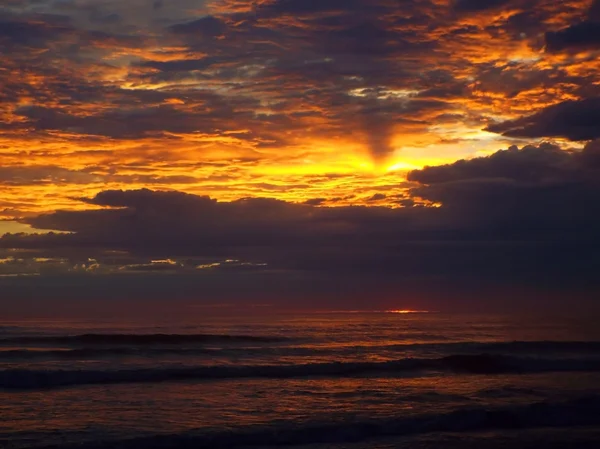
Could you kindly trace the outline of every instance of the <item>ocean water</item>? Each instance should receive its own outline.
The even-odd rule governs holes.
[[[33,448],[260,448],[264,447],[333,448],[530,448],[600,448],[600,329],[595,319],[583,318],[427,313],[351,313],[335,312],[211,318],[194,317],[175,321],[79,321],[53,320],[0,322],[0,447],[10,449]]]

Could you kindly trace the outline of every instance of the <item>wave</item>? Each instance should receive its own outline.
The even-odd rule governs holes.
[[[222,349],[202,348],[179,348],[175,347],[155,348],[144,348],[112,347],[108,348],[100,347],[85,347],[76,349],[55,349],[45,350],[37,349],[33,350],[27,349],[20,349],[0,350],[0,360],[20,361],[21,360],[87,360],[118,357],[158,357],[166,355],[185,356],[214,355],[213,356],[225,353]]]
[[[496,399],[516,397],[537,396],[539,397],[544,395],[544,393],[535,389],[529,388],[523,388],[508,386],[502,386],[504,387],[492,388],[487,388],[479,391],[475,393],[475,397]]]
[[[18,326],[4,326],[0,325],[0,333],[4,333],[13,332],[19,330],[23,329],[22,328]]]
[[[242,335],[212,334],[84,334],[80,335],[56,336],[23,336],[0,339],[0,345],[29,344],[51,344],[74,345],[175,345],[195,343],[231,343],[258,342],[269,343],[287,341],[287,339],[282,337]]]
[[[134,357],[153,358],[168,356],[195,357],[199,356],[258,355],[301,357],[328,355],[332,357],[342,357],[346,355],[354,355],[360,352],[371,353],[381,351],[402,352],[429,351],[438,354],[469,354],[486,353],[510,355],[547,354],[600,354],[600,342],[569,341],[524,341],[484,343],[478,342],[394,344],[375,345],[325,346],[256,345],[246,346],[255,343],[284,342],[282,338],[271,337],[223,335],[111,335],[107,338],[100,334],[87,334],[78,336],[56,337],[21,337],[0,339],[0,344],[22,345],[27,344],[64,345],[68,343],[76,348],[70,349],[48,349],[23,347],[14,349],[0,350],[0,360],[22,361],[31,360],[85,360]],[[218,347],[192,346],[198,342],[206,344],[235,343],[240,344]]]
[[[421,415],[359,420],[355,419],[326,422],[308,422],[302,423],[287,421],[267,425],[240,427],[224,430],[186,433],[174,435],[159,435],[116,441],[82,443],[59,447],[66,449],[72,448],[89,449],[163,449],[175,447],[179,449],[195,449],[199,447],[221,448],[256,447],[276,447],[305,445],[354,443],[383,438],[409,436],[437,432],[450,432],[454,433],[512,429],[531,429],[547,427],[562,428],[578,426],[600,426],[600,396],[591,395],[564,402],[538,402],[532,404],[494,408],[467,408],[445,413],[434,413]],[[59,446],[47,446],[46,449],[57,448]]]
[[[141,383],[150,383],[187,380],[210,380],[244,378],[268,378],[275,379],[317,377],[346,377],[366,375],[390,375],[421,371],[445,371],[476,374],[521,373],[555,372],[562,371],[600,371],[600,359],[543,359],[523,358],[484,354],[478,355],[453,355],[441,358],[427,359],[409,358],[384,362],[347,362],[297,364],[293,365],[269,365],[209,366],[178,368],[158,368],[115,370],[41,370],[11,369],[0,371],[0,388],[5,389],[27,390],[98,384]]]
[[[463,351],[491,352],[512,353],[538,353],[543,352],[547,353],[558,352],[589,353],[600,353],[600,341],[505,341],[501,342],[461,342],[439,343],[422,343],[382,345],[381,348],[390,350],[425,349]]]
[[[503,342],[481,343],[477,344],[479,349],[485,351],[491,351],[495,350],[504,351],[512,353],[527,352],[600,352],[600,341],[512,341],[510,342]]]

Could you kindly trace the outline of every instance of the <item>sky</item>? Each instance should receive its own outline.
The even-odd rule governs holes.
[[[600,287],[600,0],[4,0],[0,6],[0,282],[10,307],[25,299],[53,297],[177,297],[213,299],[287,297],[300,304],[323,296],[361,305],[369,297],[418,305],[429,296],[460,298],[471,292],[496,292],[490,302],[525,297],[595,297]]]

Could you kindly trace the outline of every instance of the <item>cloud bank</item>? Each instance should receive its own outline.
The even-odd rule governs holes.
[[[185,274],[228,271],[262,273],[314,273],[320,276],[361,276],[395,280],[409,279],[452,280],[498,284],[549,285],[591,285],[597,283],[600,215],[600,146],[594,141],[581,151],[568,152],[550,144],[510,148],[488,156],[410,172],[408,178],[413,184],[411,195],[441,205],[437,208],[414,205],[395,209],[365,206],[329,207],[292,203],[274,199],[249,198],[228,202],[174,191],[122,190],[105,191],[80,201],[100,209],[58,212],[27,218],[22,221],[39,229],[60,230],[63,234],[5,235],[0,242],[5,251],[22,250],[41,258],[45,253],[60,254],[63,272],[86,269],[87,274],[152,271]],[[18,262],[14,258],[5,261],[1,268],[5,270]]]

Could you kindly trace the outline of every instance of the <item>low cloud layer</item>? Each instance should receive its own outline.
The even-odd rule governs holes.
[[[437,207],[414,206],[395,209],[380,207],[321,207],[269,199],[245,199],[229,202],[172,191],[105,191],[82,202],[102,209],[52,213],[22,220],[36,228],[63,231],[67,234],[7,235],[0,242],[5,250],[60,254],[63,268],[74,271],[75,261],[93,260],[94,267],[87,274],[113,273],[117,271],[159,271],[185,273],[227,270],[282,273],[313,273],[323,277],[352,276],[377,277],[388,281],[413,279],[450,280],[491,284],[587,286],[597,283],[600,215],[600,146],[594,141],[582,151],[567,152],[551,144],[511,148],[489,156],[415,171],[408,175],[413,184],[411,195],[441,205]],[[4,268],[14,263],[14,258],[4,263]]]

